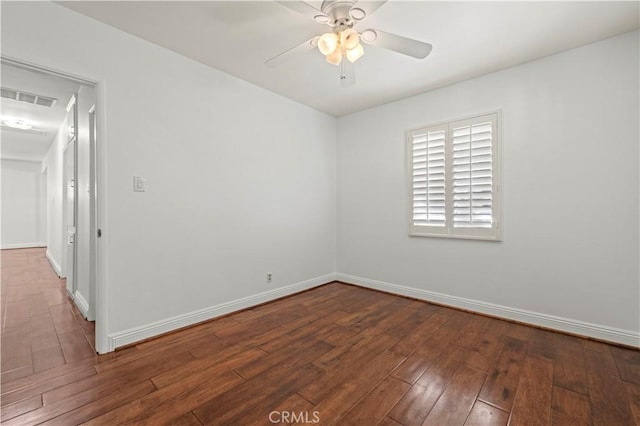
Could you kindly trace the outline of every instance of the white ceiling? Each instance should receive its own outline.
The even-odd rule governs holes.
[[[2,98],[0,104],[2,119],[7,117],[19,119],[29,122],[36,128],[46,131],[46,135],[44,136],[25,131],[3,127],[0,131],[1,147],[0,158],[34,161],[41,161],[46,154],[59,128],[66,116],[66,108],[73,94],[79,90],[79,84],[62,78],[14,67],[3,63],[0,67],[0,79],[2,87],[5,87],[57,99],[56,104],[52,107],[41,106],[10,99]]]
[[[334,116],[340,116],[573,48],[636,29],[639,25],[639,1],[621,2],[460,2],[388,1],[355,29],[375,28],[429,42],[435,47],[428,58],[420,60],[366,45],[366,54],[355,64],[356,82],[354,87],[340,88],[337,67],[327,63],[319,52],[312,50],[295,60],[275,69],[264,67],[265,60],[329,29],[277,3],[269,1],[186,2],[180,1],[129,1],[125,2],[99,1],[61,2],[69,8],[250,82]],[[320,2],[309,1],[318,8]]]

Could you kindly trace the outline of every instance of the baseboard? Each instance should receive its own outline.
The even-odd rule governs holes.
[[[1,246],[0,245],[0,249],[4,250],[7,249],[13,249],[34,248],[38,248],[47,247],[47,243],[43,243],[41,242],[39,243],[29,243],[9,244],[5,244]]]
[[[186,327],[224,315],[254,306],[296,293],[331,282],[335,280],[335,274],[332,273],[276,289],[239,299],[162,320],[108,335],[108,351],[110,352],[118,348],[175,330]]]
[[[76,303],[76,305],[86,319],[88,317],[89,309],[89,305],[80,292],[76,291],[74,295],[73,294],[73,298]]]
[[[440,304],[498,317],[587,337],[636,347],[640,347],[640,333],[629,330],[625,330],[536,312],[494,304],[486,302],[433,292],[345,274],[337,273],[336,280],[351,284]]]
[[[46,254],[46,256],[55,272],[58,276],[58,277],[62,277],[61,267],[60,266],[51,255],[49,251],[47,249]]]

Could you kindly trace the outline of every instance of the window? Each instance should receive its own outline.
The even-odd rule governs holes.
[[[431,126],[409,131],[408,140],[408,154],[410,235],[493,240],[500,240],[499,220],[500,216],[498,134],[498,112]]]

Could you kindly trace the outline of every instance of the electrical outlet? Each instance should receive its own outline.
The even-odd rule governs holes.
[[[266,281],[267,283],[271,283],[272,281],[272,273],[270,272],[268,272],[266,276]]]

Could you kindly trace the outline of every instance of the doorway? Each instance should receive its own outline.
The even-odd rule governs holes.
[[[66,107],[66,115],[56,131],[48,130],[50,134],[56,133],[47,152],[42,159],[42,193],[46,194],[42,199],[42,228],[46,229],[47,257],[57,275],[66,279],[66,292],[86,321],[95,321],[95,334],[91,345],[100,353],[107,352],[105,325],[99,314],[105,310],[101,308],[98,287],[99,283],[100,253],[98,198],[101,180],[98,176],[100,165],[99,139],[98,135],[97,82],[50,70],[39,66],[2,57],[1,62],[3,70],[3,96],[11,91],[5,90],[5,69],[10,74],[36,76],[31,80],[36,81],[43,93],[52,93],[45,88],[48,82],[73,91],[70,97],[61,96],[52,103],[60,102],[59,106]],[[22,99],[17,96],[11,102],[18,104]],[[33,123],[46,122],[44,118],[40,121],[36,118]],[[41,129],[45,135],[48,129]],[[34,103],[40,98],[36,97]]]

